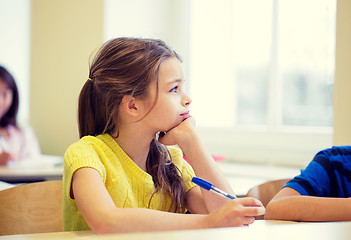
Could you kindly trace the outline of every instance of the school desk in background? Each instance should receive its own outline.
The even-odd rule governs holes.
[[[12,162],[6,166],[0,166],[0,180],[9,183],[23,183],[43,181],[50,180],[61,180],[63,173],[63,156],[41,155],[40,157],[33,159],[27,159],[17,162]]]

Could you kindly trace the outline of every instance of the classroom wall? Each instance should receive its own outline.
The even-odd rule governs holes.
[[[32,0],[32,46],[31,87],[30,122],[38,136],[43,153],[48,154],[63,155],[68,146],[78,140],[77,111],[78,96],[81,89],[88,76],[88,62],[90,54],[104,43],[104,37],[108,39],[120,36],[146,37],[161,38],[174,48],[186,59],[186,36],[188,23],[186,17],[178,14],[187,9],[188,0],[133,0],[129,1],[121,0],[110,0],[106,1],[100,0],[49,0]],[[116,14],[114,22],[108,22],[108,28],[115,28],[112,36],[104,33],[104,11],[111,11]],[[140,16],[133,20],[134,15]],[[183,70],[187,71],[186,64]],[[150,10],[145,10],[150,6]]]
[[[32,31],[31,41],[30,110],[30,123],[37,134],[43,154],[63,155],[68,146],[78,140],[77,113],[77,101],[80,90],[88,76],[88,65],[89,55],[103,43],[103,0],[49,0],[32,0],[32,17],[31,21]]]
[[[351,88],[351,20],[351,1],[347,0],[337,0],[337,13],[336,36],[336,57],[335,74],[334,97],[334,137],[333,141],[335,145],[351,145],[351,96],[350,92]]]
[[[88,62],[90,54],[98,48],[103,41],[103,13],[104,7],[103,0],[62,0],[58,1],[52,0],[32,0],[32,16],[31,65],[30,116],[30,122],[37,134],[44,154],[63,155],[68,146],[78,140],[77,113],[77,103],[79,92],[88,75]],[[351,20],[351,0],[338,0],[337,9],[336,48],[336,63],[334,97],[334,145],[351,144],[351,108],[349,104],[351,100],[349,92],[351,88],[351,70],[350,65],[351,59],[351,30],[350,26]],[[173,15],[171,19],[173,26],[177,26],[178,22],[177,12],[184,10],[184,1],[180,4],[171,5]],[[186,47],[183,42],[180,48],[186,51]]]

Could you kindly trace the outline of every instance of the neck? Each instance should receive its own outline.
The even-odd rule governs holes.
[[[115,140],[123,150],[133,161],[137,165],[143,170],[146,171],[146,162],[150,147],[150,144],[154,136],[152,133],[147,133],[142,131],[133,125],[129,127],[125,126],[123,128],[119,129],[119,133],[118,138],[114,138]]]

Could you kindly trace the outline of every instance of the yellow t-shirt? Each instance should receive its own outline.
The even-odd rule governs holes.
[[[147,208],[151,197],[155,190],[153,181],[151,175],[147,173],[138,167],[120,147],[109,134],[103,134],[96,137],[90,136],[83,137],[80,141],[71,145],[65,153],[64,162],[63,187],[63,223],[64,231],[73,231],[90,229],[77,207],[74,199],[70,198],[70,190],[72,177],[75,171],[83,167],[88,167],[96,169],[100,174],[108,192],[115,203],[116,207],[123,208]],[[173,147],[168,147],[172,158],[172,162],[176,165],[181,172],[186,185],[186,191],[195,186],[191,181],[192,177],[195,176],[192,168],[183,158],[182,152],[179,148]],[[170,197],[165,194],[157,193],[152,198],[150,205],[151,209],[163,211],[168,211],[171,203]]]

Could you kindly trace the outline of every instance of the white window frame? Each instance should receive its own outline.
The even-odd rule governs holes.
[[[198,128],[200,136],[211,153],[217,155],[224,156],[227,161],[277,165],[297,167],[303,167],[310,161],[317,152],[332,145],[332,128],[315,128],[293,127],[282,127],[282,128],[273,130],[273,129],[258,128],[256,129],[230,129]]]
[[[275,110],[269,110],[268,124],[264,126],[228,127],[198,127],[199,133],[207,148],[212,154],[224,156],[226,161],[243,162],[300,167],[306,166],[317,152],[321,150],[332,146],[333,127],[302,127],[282,126],[279,118],[276,117],[281,114]],[[269,106],[276,105],[277,109],[281,109],[277,105],[282,104],[277,100],[281,96],[271,93],[277,91],[270,91],[269,98]],[[277,80],[274,76],[269,83],[271,89],[278,88]],[[192,67],[190,64],[190,82],[192,77],[191,71]],[[273,57],[278,54],[272,52]],[[271,51],[277,51],[273,47]],[[206,78],[202,80],[206,83]],[[201,1],[202,5],[205,2]],[[189,49],[193,48],[190,45]],[[206,71],[206,66],[203,71]]]

